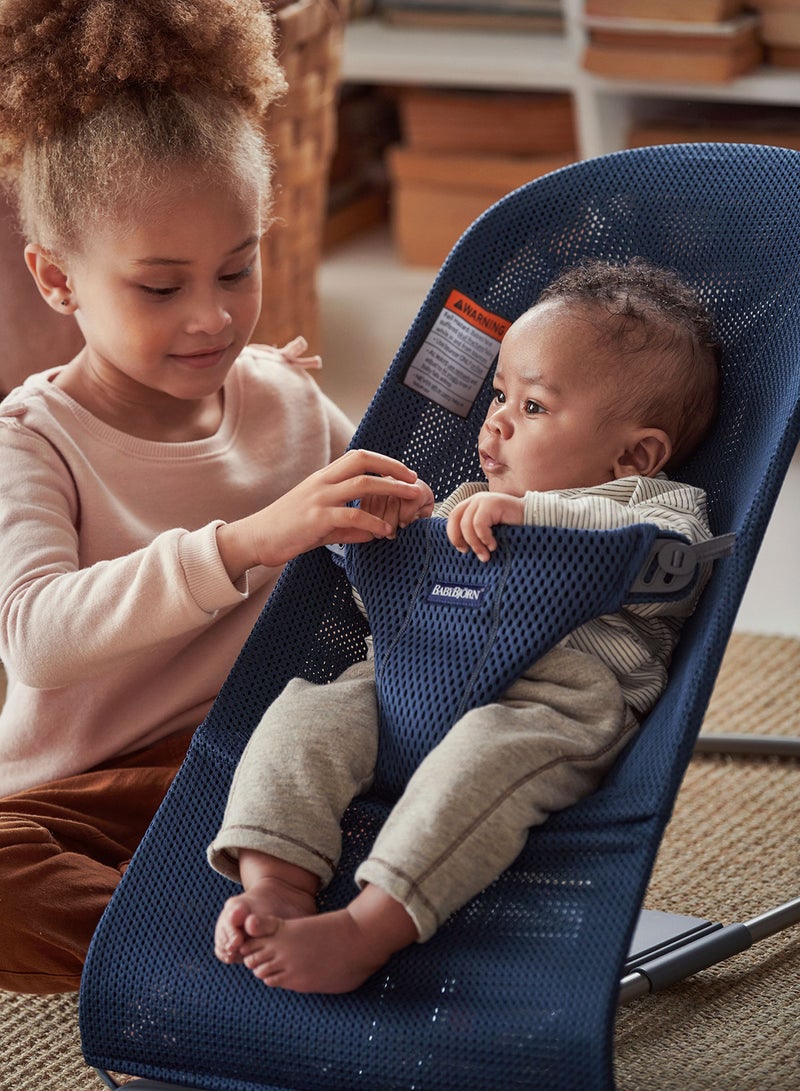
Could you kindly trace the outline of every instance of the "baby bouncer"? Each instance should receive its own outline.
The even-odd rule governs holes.
[[[706,488],[720,554],[735,540],[734,552],[715,561],[712,577],[677,649],[668,689],[596,794],[535,828],[514,867],[449,920],[430,942],[401,951],[357,992],[341,996],[301,995],[263,987],[243,966],[223,966],[213,956],[212,932],[219,906],[237,888],[207,867],[204,849],[218,828],[235,765],[260,715],[293,675],[325,683],[363,654],[364,625],[341,566],[329,549],[307,553],[288,567],[191,747],[188,757],[98,928],[84,972],[80,1009],[84,1055],[112,1088],[112,1070],[145,1077],[137,1088],[166,1086],[226,1091],[411,1091],[608,1088],[613,1086],[612,1028],[622,978],[631,996],[650,987],[646,961],[628,962],[631,945],[670,951],[674,936],[641,939],[650,926],[640,907],[656,852],[693,747],[748,576],[800,431],[800,154],[785,149],[738,145],[680,145],[623,152],[569,166],[513,192],[472,224],[443,266],[354,438],[355,445],[379,449],[408,462],[443,498],[461,481],[479,476],[474,443],[488,404],[500,330],[527,308],[559,270],[586,255],[620,261],[638,255],[673,268],[697,287],[715,315],[724,350],[722,408],[714,433],[680,476]],[[489,567],[496,584],[515,580],[518,535],[525,533],[527,590],[507,645],[542,652],[584,619],[614,609],[629,597],[671,594],[693,576],[698,558],[678,540],[657,538],[651,526],[611,532],[510,528]],[[321,898],[323,910],[350,900],[353,873],[391,805],[392,794],[441,725],[420,683],[408,686],[420,730],[383,739],[376,790],[347,810],[341,872]],[[514,655],[476,638],[463,641],[467,676],[490,693]],[[422,554],[423,573],[463,587],[474,583],[476,560],[449,552],[433,537]],[[699,932],[717,934],[718,958],[748,939],[719,940],[729,930],[698,921]],[[769,914],[755,936],[797,918],[797,904]],[[651,974],[656,985],[676,976],[657,967]],[[688,972],[699,967],[704,956],[690,956]],[[446,642],[430,654],[449,655]]]

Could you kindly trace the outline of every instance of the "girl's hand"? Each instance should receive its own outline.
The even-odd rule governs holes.
[[[429,485],[418,478],[415,484],[416,494],[410,498],[382,495],[374,495],[363,498],[361,502],[361,509],[392,525],[394,529],[388,537],[395,538],[397,527],[405,528],[418,519],[430,517],[434,507],[434,495]]]
[[[318,370],[322,368],[322,360],[320,355],[303,355],[308,350],[308,344],[305,338],[298,335],[285,345],[279,348],[266,345],[254,345],[260,350],[275,355],[282,361],[291,366],[303,368],[309,370]]]
[[[499,524],[514,525],[524,525],[524,499],[507,494],[483,492],[467,498],[457,505],[448,517],[447,532],[450,541],[460,552],[467,553],[470,548],[481,561],[486,562],[497,547],[496,539],[491,528]]]
[[[266,508],[238,521],[220,526],[217,532],[217,542],[221,557],[231,580],[235,582],[249,569],[258,565],[280,566],[299,554],[325,544],[359,542],[394,535],[397,523],[373,513],[368,508],[372,497],[398,501],[397,512],[419,506],[420,496],[416,473],[397,460],[372,451],[350,450],[325,468],[314,473]],[[368,501],[366,508],[346,506],[355,500]]]

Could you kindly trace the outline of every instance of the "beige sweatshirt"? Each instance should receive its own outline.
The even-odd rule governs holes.
[[[155,443],[123,434],[98,420],[52,383],[58,368],[32,377],[0,403],[0,654],[9,678],[8,697],[0,715],[0,796],[80,771],[201,723],[278,577],[279,569],[254,568],[235,586],[228,577],[216,547],[216,527],[262,508],[345,450],[353,429],[348,419],[323,395],[309,374],[278,361],[273,354],[248,348],[225,381],[223,422],[213,437],[186,443]]]

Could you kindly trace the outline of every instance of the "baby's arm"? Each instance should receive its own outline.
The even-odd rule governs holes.
[[[525,499],[525,522],[529,525],[557,526],[572,529],[612,530],[643,523],[653,524],[664,530],[682,534],[692,543],[710,538],[705,496],[701,489],[664,479],[627,478],[607,483],[594,489],[527,493]]]
[[[462,501],[454,508],[447,521],[447,533],[450,541],[460,552],[466,553],[471,549],[481,561],[487,562],[498,544],[491,528],[499,524],[512,525],[525,525],[525,507],[523,498],[504,493],[480,492]]]

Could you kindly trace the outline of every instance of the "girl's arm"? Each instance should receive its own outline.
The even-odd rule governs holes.
[[[214,525],[191,532],[176,529],[157,535],[148,547],[82,567],[78,527],[84,517],[68,470],[50,445],[27,430],[2,427],[2,455],[8,474],[0,494],[0,647],[4,661],[23,684],[37,688],[54,688],[101,673],[120,661],[211,622],[218,611],[242,601],[244,591],[232,585],[217,555]]]
[[[387,532],[388,522],[343,514],[338,505],[371,490],[403,495],[414,491],[415,474],[393,460],[363,452],[351,452],[331,465],[332,475],[314,483],[317,473],[279,501],[246,520],[226,525],[219,520],[193,531],[178,528],[158,534],[148,546],[82,568],[78,530],[81,519],[80,504],[68,470],[51,445],[28,430],[3,421],[1,448],[6,475],[0,495],[0,645],[3,659],[24,684],[38,688],[54,688],[101,673],[126,658],[154,648],[211,623],[219,611],[239,604],[247,595],[246,569],[257,564],[280,565],[291,556],[326,541],[364,540]],[[228,570],[218,538],[233,540],[237,558]],[[310,496],[317,498],[310,509],[300,504]],[[372,476],[390,472],[390,478]]]

